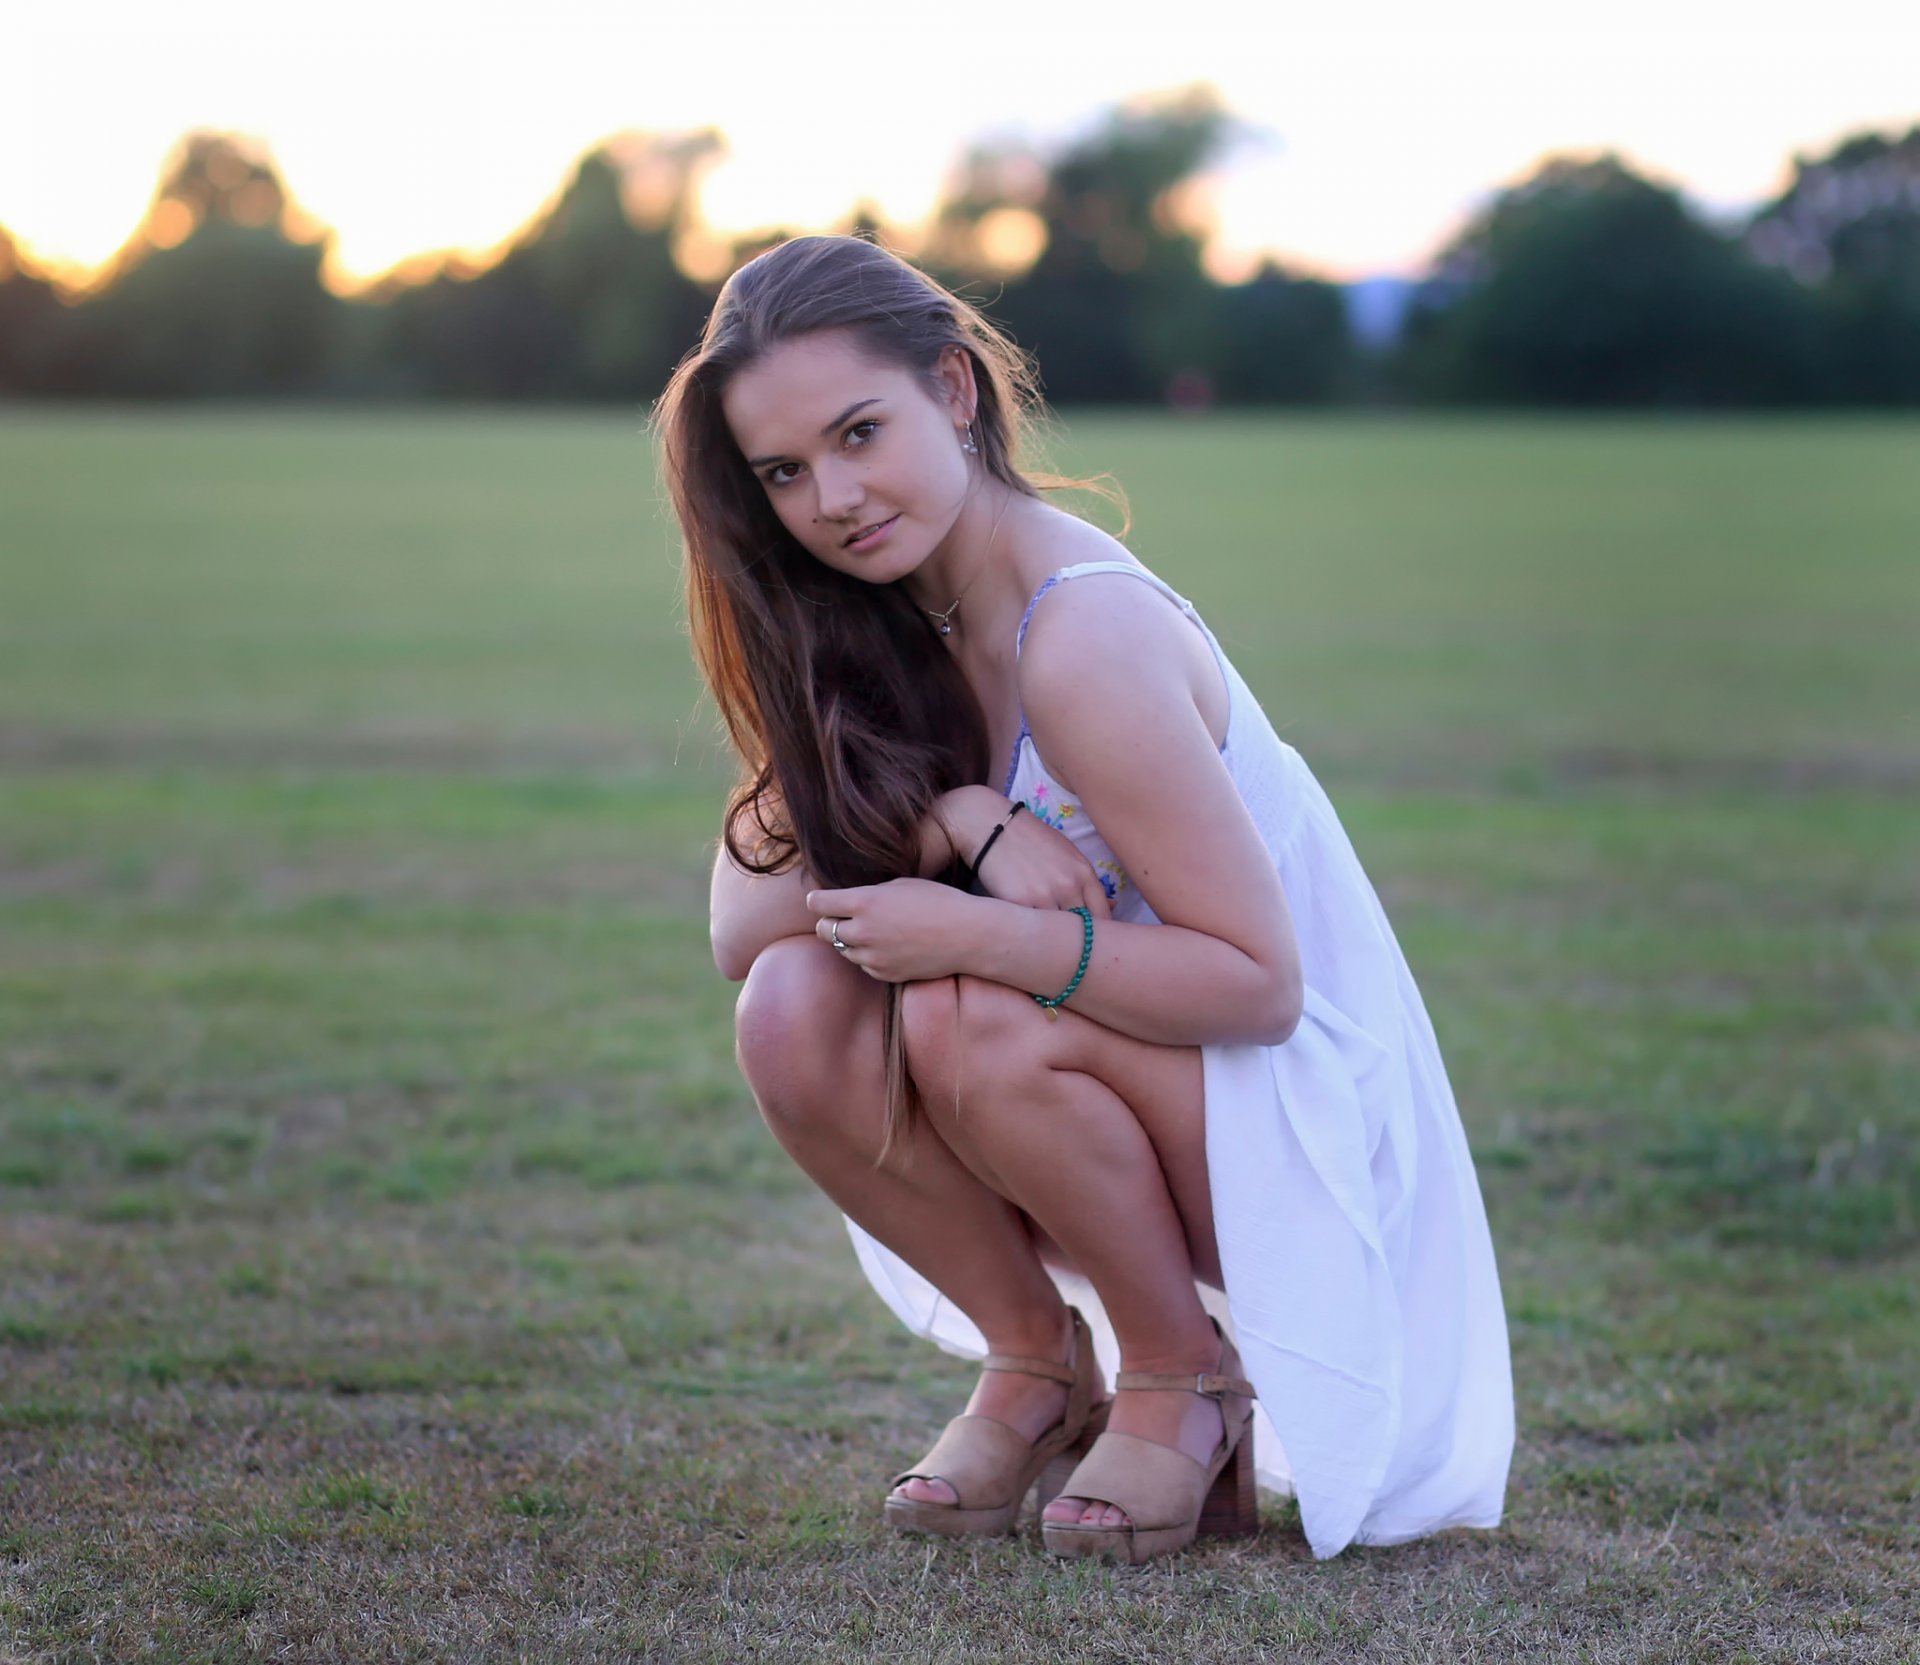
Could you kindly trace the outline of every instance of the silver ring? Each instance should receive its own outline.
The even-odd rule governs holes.
[[[838,926],[840,921],[835,919],[830,928],[830,938],[832,947],[843,955],[848,952],[850,946],[841,941],[838,934]]]

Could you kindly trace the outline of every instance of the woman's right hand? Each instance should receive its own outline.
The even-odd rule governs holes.
[[[1085,905],[1096,918],[1110,918],[1111,907],[1097,871],[1068,837],[1023,808],[1013,814],[976,869],[979,886],[989,896],[1034,908],[1065,909]]]

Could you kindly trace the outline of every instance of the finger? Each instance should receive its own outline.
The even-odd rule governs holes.
[[[1071,886],[1060,889],[1047,905],[1064,910],[1068,910],[1084,905],[1097,912],[1095,896],[1099,889],[1098,883],[1089,883],[1084,877],[1075,881]]]
[[[1082,900],[1096,919],[1106,919],[1111,917],[1111,905],[1103,887],[1097,876],[1090,874],[1083,884]]]
[[[809,891],[805,899],[807,907],[818,917],[849,918],[857,911],[857,904],[869,894],[874,887],[853,887],[838,890],[825,889]]]
[[[844,929],[849,922],[844,918],[836,917],[827,917],[816,922],[815,931],[816,936],[830,947],[834,946],[833,939],[836,926],[841,928],[839,939],[841,947],[835,951],[846,957],[846,950],[850,950],[854,945],[848,941]]]

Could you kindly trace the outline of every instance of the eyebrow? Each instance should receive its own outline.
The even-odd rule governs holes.
[[[868,406],[883,402],[876,396],[853,403],[821,428],[820,437],[825,438],[857,412]],[[782,459],[776,455],[749,459],[748,466],[755,469]]]

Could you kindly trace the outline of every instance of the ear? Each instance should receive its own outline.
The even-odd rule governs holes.
[[[948,345],[941,352],[935,367],[935,374],[946,392],[946,397],[956,416],[963,422],[972,422],[977,403],[977,396],[972,355],[957,345]]]

